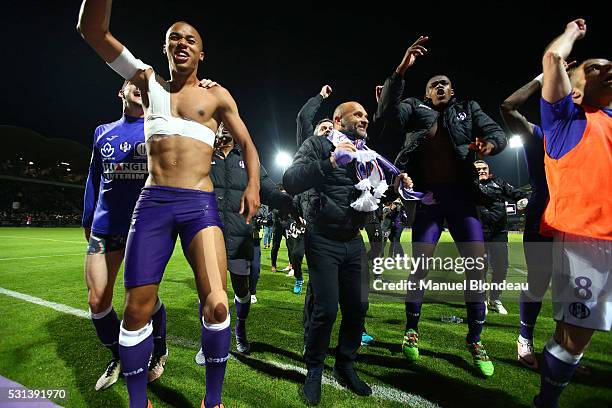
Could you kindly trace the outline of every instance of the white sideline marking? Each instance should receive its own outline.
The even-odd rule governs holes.
[[[44,238],[29,237],[21,236],[0,235],[0,238],[12,238],[21,239],[40,240],[67,243],[77,243],[85,245],[87,245],[87,243],[83,238],[83,241],[74,241],[60,240]]]
[[[372,385],[373,396],[396,402],[407,404],[411,406],[427,408],[435,408],[440,406],[424,398],[417,395],[408,393],[389,387],[378,385]],[[50,308],[60,312],[73,315],[78,317],[90,319],[90,312],[57,303],[48,301],[43,299],[13,291],[0,287],[0,293],[5,295]],[[261,361],[279,368],[286,370],[291,370],[306,375],[307,371],[305,368],[289,364],[282,363],[271,360],[265,360],[249,357],[249,359]],[[195,349],[199,349],[200,345],[198,342],[170,335],[166,337],[169,342],[180,346]],[[338,389],[345,389],[334,378],[327,375],[323,375],[322,384],[326,384]]]
[[[515,267],[513,267],[513,271],[514,270],[524,275],[527,275],[527,272],[524,271]]]
[[[49,255],[43,256],[33,256],[25,257],[5,258],[0,258],[0,261],[16,260],[31,259],[47,258],[52,257],[72,256],[81,255],[85,255],[85,252],[81,252],[77,254],[76,253],[70,254]]]
[[[43,299],[13,291],[0,287],[0,294],[2,294],[23,300],[32,303],[47,307],[63,313],[69,314],[83,318],[89,319],[91,316],[89,312],[84,310],[78,309],[65,305],[53,302],[47,301]]]
[[[385,399],[396,402],[407,404],[410,406],[418,407],[431,408],[439,407],[439,405],[417,395],[408,393],[389,387],[377,385],[371,385],[372,391],[372,396]],[[305,368],[292,365],[269,360],[262,360],[265,362],[276,367],[286,370],[291,370],[306,375],[307,371]],[[322,384],[326,384],[332,386],[337,389],[346,389],[333,378],[327,375],[323,375]],[[257,360],[259,359],[248,357],[251,359]]]

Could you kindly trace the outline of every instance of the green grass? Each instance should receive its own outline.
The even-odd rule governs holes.
[[[422,358],[416,364],[408,364],[401,354],[400,346],[405,318],[403,303],[372,302],[367,317],[368,331],[377,339],[377,345],[361,349],[358,367],[361,376],[371,383],[418,395],[444,407],[481,406],[505,407],[528,406],[539,385],[539,374],[520,367],[515,361],[516,345],[519,320],[517,302],[506,302],[509,316],[489,314],[482,340],[495,364],[495,375],[487,380],[476,376],[470,356],[463,348],[466,325],[440,323],[440,315],[454,314],[465,318],[465,310],[460,301],[424,305],[420,326]],[[97,392],[92,388],[109,358],[109,353],[100,345],[90,321],[0,294],[0,374],[31,388],[67,388],[68,399],[57,403],[67,407],[127,407],[127,392],[123,380],[107,391]],[[252,306],[249,318],[249,337],[253,344],[251,358],[231,359],[228,364],[223,399],[227,407],[297,407],[305,405],[298,395],[303,376],[276,363],[301,367],[303,297],[291,294],[293,279],[270,272],[269,250],[263,250],[262,259],[263,268],[257,295],[259,302]],[[0,287],[87,311],[83,266],[85,243],[81,229],[32,229],[2,228],[0,232]],[[167,308],[170,357],[164,376],[149,388],[149,396],[155,407],[198,407],[204,392],[204,368],[194,365],[193,357],[198,348],[200,327],[197,316],[197,298],[192,274],[178,247],[166,270],[160,293]],[[610,354],[612,339],[608,333],[596,333],[583,362],[592,374],[577,374],[561,399],[562,407],[586,406],[590,408],[609,406],[612,402],[612,370]],[[357,397],[345,390],[323,385],[322,407],[406,406],[389,400]],[[538,321],[535,340],[536,350],[540,351],[554,328],[550,304],[545,304]],[[122,285],[118,282],[115,292],[114,307],[121,313],[124,293]],[[525,269],[522,255],[513,250],[510,257],[511,268]],[[283,245],[279,258],[279,268],[287,263],[287,255]],[[525,279],[520,273],[510,273],[511,280]],[[333,365],[333,354],[326,359],[328,371]],[[336,323],[331,347],[336,344],[338,324]],[[511,241],[520,242],[522,236],[511,234]],[[451,242],[446,234],[442,239]]]

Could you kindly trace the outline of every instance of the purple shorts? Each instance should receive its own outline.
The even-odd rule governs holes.
[[[194,236],[201,230],[213,226],[223,229],[214,192],[158,186],[150,186],[143,188],[134,210],[126,247],[124,275],[124,287],[131,287],[157,283],[161,281],[166,266],[174,250],[177,236],[180,234],[182,248],[185,254]]]
[[[482,226],[477,214],[476,207],[469,186],[458,184],[443,184],[432,186],[429,190],[433,192],[437,204],[429,206],[420,204],[417,208],[412,228],[412,241],[424,243],[438,243],[446,221],[449,231],[455,242],[465,242],[484,241]]]

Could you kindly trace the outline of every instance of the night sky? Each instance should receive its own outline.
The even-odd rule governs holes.
[[[545,45],[562,32],[567,22],[580,16],[587,19],[587,37],[575,46],[573,58],[609,57],[610,21],[603,9],[594,10],[593,5],[606,2],[575,3],[574,9],[565,2],[452,2],[452,6],[433,1],[419,2],[338,2],[317,6],[309,3],[231,2],[122,0],[114,2],[110,30],[136,57],[153,66],[157,73],[168,78],[167,63],[161,52],[166,28],[176,20],[185,20],[197,27],[204,39],[205,61],[200,65],[199,76],[217,80],[231,92],[258,148],[262,162],[277,181],[281,175],[272,158],[280,148],[295,153],[295,116],[307,99],[318,93],[322,85],[330,84],[335,92],[323,104],[320,115],[330,116],[336,104],[349,100],[361,101],[372,117],[375,111],[374,86],[383,83],[399,63],[407,47],[420,35],[429,35],[428,55],[420,59],[407,73],[407,96],[422,96],[427,78],[442,72],[450,77],[458,98],[475,100],[500,124],[499,104],[513,91],[541,72],[541,56]],[[4,56],[2,65],[3,91],[0,124],[26,127],[47,136],[69,138],[90,147],[94,128],[99,124],[116,120],[121,114],[121,106],[116,94],[123,80],[106,66],[75,31],[80,1],[57,1],[22,1],[15,5],[4,4],[1,19],[4,36]],[[494,172],[513,183],[517,181],[515,151],[508,150],[490,161]],[[538,121],[538,104],[536,98],[523,110],[531,121]],[[388,147],[399,149],[403,140],[388,140]],[[523,166],[520,184],[526,184],[527,177]]]

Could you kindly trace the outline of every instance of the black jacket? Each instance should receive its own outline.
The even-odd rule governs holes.
[[[485,235],[492,235],[500,233],[506,233],[508,222],[505,201],[517,201],[528,196],[521,192],[502,179],[494,176],[486,180],[482,181],[475,180],[479,191],[479,201],[482,205],[477,206]]]
[[[303,214],[308,224],[313,225],[316,231],[329,238],[340,241],[346,241],[355,237],[364,224],[366,213],[354,211],[350,205],[361,193],[353,186],[358,183],[356,172],[352,163],[344,167],[333,168],[329,158],[334,146],[327,138],[314,136],[305,140],[294,157],[293,163],[286,171],[283,178],[283,184],[289,194],[296,195],[313,188],[315,192],[311,197],[308,207],[308,214]]]
[[[253,246],[253,230],[252,225],[246,224],[244,216],[239,213],[240,201],[248,182],[248,177],[241,151],[237,145],[228,153],[227,157],[223,158],[222,153],[216,152],[213,157],[210,176],[213,183],[221,218],[224,225],[224,235],[227,254],[228,259],[252,259]],[[270,179],[264,167],[260,165],[260,199],[262,203],[274,208],[278,208],[288,212],[293,208],[292,199],[289,195],[281,192],[276,188],[276,184]]]
[[[322,94],[318,94],[315,96],[310,98],[299,111],[296,119],[297,125],[296,137],[297,141],[297,148],[299,148],[306,139],[314,134],[314,128],[313,123],[315,116],[324,100]]]
[[[314,130],[313,121],[324,99],[320,93],[310,98],[299,111],[296,120],[297,128],[296,132],[297,146],[298,150],[306,139],[314,135]],[[314,201],[314,196],[315,192],[311,189],[300,194],[300,206],[304,215],[309,213],[312,211],[309,207],[310,203]]]
[[[419,184],[420,176],[416,167],[412,166],[415,162],[414,157],[418,152],[418,147],[433,126],[438,120],[439,112],[435,110],[429,102],[425,102],[413,97],[401,100],[404,89],[404,80],[398,73],[394,74],[385,81],[374,122],[383,121],[386,135],[393,131],[399,135],[405,135],[404,145],[397,157],[395,164],[401,169],[407,171],[416,184]],[[473,170],[472,164],[476,159],[476,153],[468,149],[469,144],[475,141],[476,137],[489,141],[494,145],[493,155],[501,152],[506,146],[507,141],[502,128],[483,112],[479,105],[474,101],[466,101],[460,102],[453,99],[443,112],[443,126],[447,129],[454,147],[456,156],[461,164],[465,179],[469,182],[472,178]],[[383,128],[379,122],[378,127]]]

